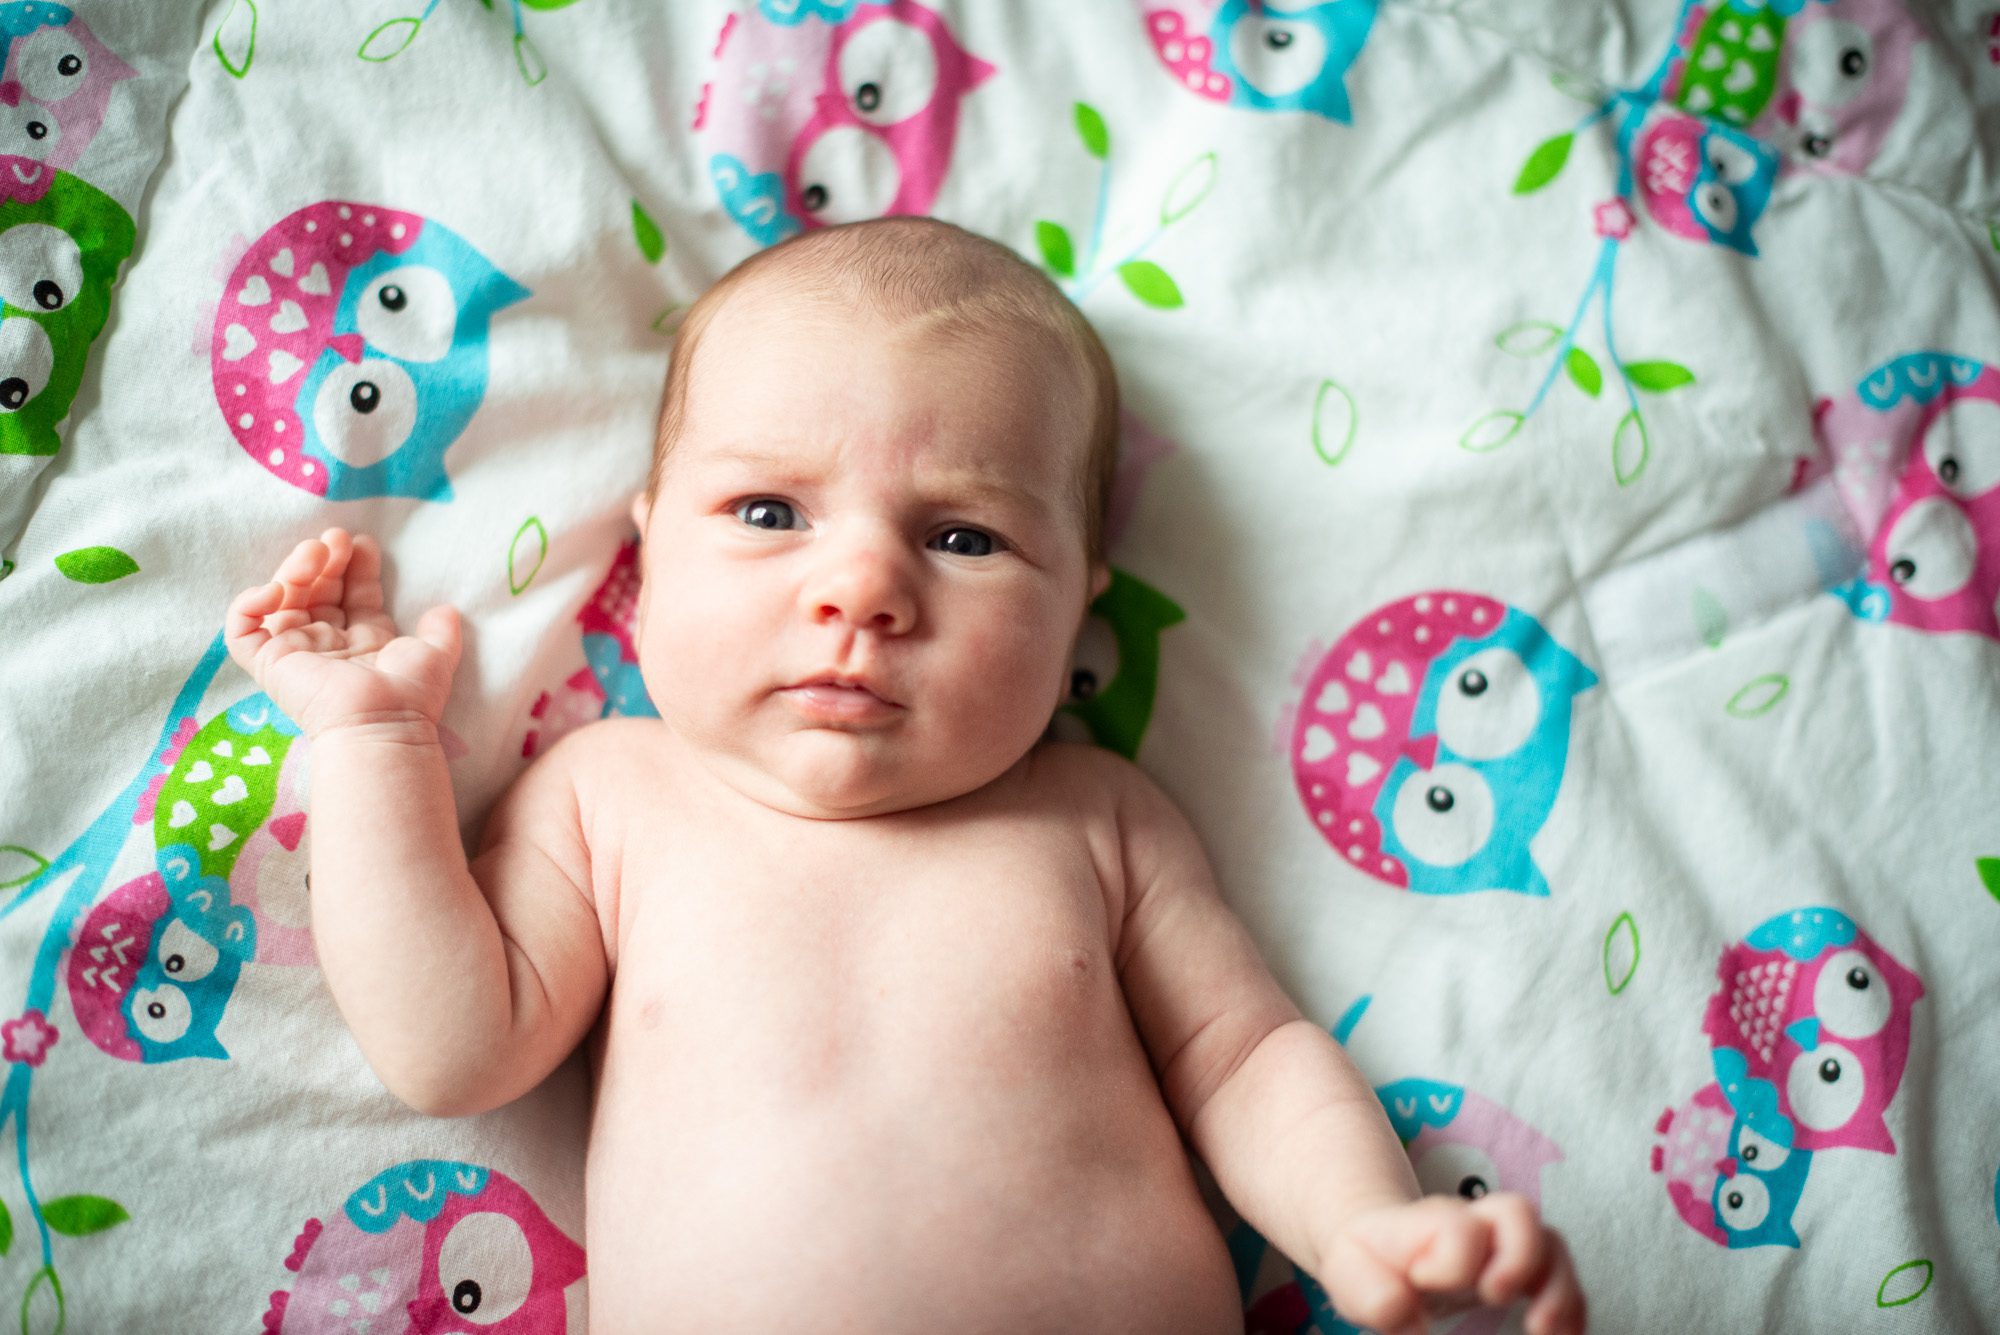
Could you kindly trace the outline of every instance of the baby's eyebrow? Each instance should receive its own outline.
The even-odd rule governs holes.
[[[924,478],[921,489],[930,504],[964,504],[1024,507],[1041,514],[1055,508],[1052,503],[1022,485],[983,472],[952,472]],[[701,458],[702,465],[719,468],[747,467],[776,474],[775,481],[786,485],[814,480],[817,472],[792,454],[745,447],[731,447],[707,453]]]

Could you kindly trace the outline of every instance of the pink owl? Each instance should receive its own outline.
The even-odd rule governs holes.
[[[1408,597],[1365,616],[1308,671],[1288,739],[1296,783],[1308,815],[1327,842],[1357,869],[1397,887],[1438,895],[1500,889],[1545,896],[1549,888],[1528,847],[1553,808],[1566,769],[1573,697],[1596,683],[1596,676],[1524,612],[1488,597],[1446,589]]]
[[[557,690],[541,692],[530,711],[532,722],[523,743],[523,757],[531,757],[547,749],[563,736],[586,723],[608,717],[657,717],[638,667],[634,636],[639,586],[638,539],[622,543],[602,583],[577,614],[586,665],[567,678]]]
[[[39,18],[42,25],[17,36],[3,37],[4,65],[0,65],[0,153],[38,160],[57,170],[71,171],[101,127],[114,87],[137,73],[105,46],[82,19],[51,3],[38,6],[6,6],[10,9],[37,11],[20,17],[29,24]],[[0,33],[18,33],[12,22],[0,20]],[[66,16],[60,23],[51,17],[59,13]]]
[[[273,1292],[264,1320],[265,1335],[349,1335],[381,1316],[380,1330],[422,1335],[461,1332],[489,1335],[563,1335],[567,1330],[567,1289],[585,1275],[584,1251],[556,1227],[528,1193],[506,1176],[470,1164],[424,1159],[394,1166],[352,1194],[331,1227],[309,1219],[284,1265],[299,1276],[290,1291]]]
[[[308,893],[309,841],[307,794],[310,743],[302,736],[291,742],[279,773],[275,804],[267,821],[247,836],[229,879],[232,900],[250,908],[257,922],[255,963],[279,965],[312,965],[316,960],[310,930]]]
[[[1937,633],[1967,631],[2000,640],[2000,368],[1928,351],[1899,357],[1865,376],[1854,395],[1823,407],[1816,425],[1832,460],[1834,480],[1861,533],[1870,535],[1867,574],[1836,591],[1858,615]]]
[[[1650,1169],[1666,1178],[1667,1192],[1676,1212],[1692,1228],[1714,1242],[1726,1245],[1727,1235],[1717,1223],[1710,1202],[1730,1152],[1729,1141],[1735,1117],[1720,1087],[1711,1083],[1700,1089],[1686,1105],[1664,1111],[1654,1127],[1660,1138],[1651,1151]]]
[[[71,950],[66,977],[73,1011],[83,1032],[102,1052],[134,1063],[143,1059],[141,1046],[129,1032],[125,1016],[127,999],[147,958],[155,924],[169,913],[170,899],[161,875],[154,871],[116,888],[86,916]]]
[[[1817,170],[1859,174],[1874,161],[1904,105],[1912,71],[1915,48],[1928,34],[1904,0],[1826,0],[1805,5],[1786,31],[1782,54],[1781,89],[1768,114],[1777,124],[1753,127],[1753,132],[1775,132],[1797,150],[1798,160]]]
[[[443,458],[484,399],[488,371],[487,332],[495,312],[529,295],[458,234],[418,215],[351,201],[323,201],[287,215],[254,241],[235,267],[217,309],[210,343],[215,398],[232,435],[252,460],[288,484],[333,501],[391,495],[442,501],[452,496]]]
[[[1718,967],[1719,986],[1708,1002],[1702,1026],[1713,1047],[1717,1077],[1736,1112],[1764,1126],[1773,1111],[1792,1125],[1790,1148],[1808,1150],[1850,1147],[1893,1153],[1896,1147],[1883,1117],[1898,1088],[1908,1057],[1913,1006],[1926,992],[1920,979],[1843,914],[1830,908],[1811,908],[1778,915],[1723,952]]]
[[[799,230],[881,216],[929,212],[950,166],[963,98],[996,70],[964,49],[939,14],[911,0],[840,0],[836,3],[772,6],[727,20],[716,50],[716,75],[704,89],[694,128],[702,133],[711,174],[727,212],[760,244],[771,244]]]

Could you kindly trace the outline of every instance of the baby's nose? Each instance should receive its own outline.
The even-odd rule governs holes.
[[[842,621],[889,635],[905,634],[915,623],[915,603],[908,577],[896,555],[858,544],[827,554],[827,559],[802,591],[806,610],[813,621],[820,624]]]

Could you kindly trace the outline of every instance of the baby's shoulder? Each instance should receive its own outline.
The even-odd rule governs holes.
[[[561,785],[571,789],[580,805],[588,806],[616,800],[618,795],[647,790],[648,783],[657,783],[672,765],[672,733],[659,719],[618,717],[589,723],[561,737],[547,750],[535,757],[516,783],[542,787]]]
[[[1139,766],[1117,753],[1089,743],[1050,740],[1040,743],[1030,754],[1029,776],[1038,793],[1080,816],[1102,817],[1114,826],[1122,814],[1159,791]]]

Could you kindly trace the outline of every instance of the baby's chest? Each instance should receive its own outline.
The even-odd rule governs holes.
[[[690,1058],[701,1052],[830,1079],[873,1063],[923,1064],[933,1060],[1017,1068],[1023,1051],[1072,1054],[1103,1041],[1106,1026],[1127,1024],[1111,960],[1103,890],[1085,843],[1050,829],[995,823],[946,834],[920,830],[908,838],[855,838],[837,827],[741,840],[698,830],[626,870],[621,944],[610,1004],[613,1033]]]

